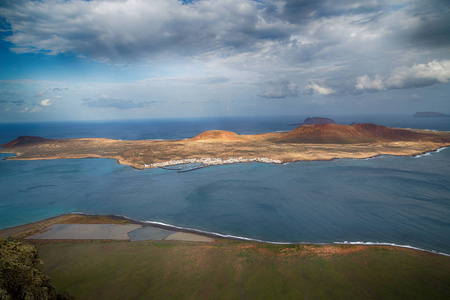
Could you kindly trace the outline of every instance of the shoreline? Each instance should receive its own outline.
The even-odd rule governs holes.
[[[72,155],[49,157],[21,157],[19,152],[3,152],[1,147],[0,150],[0,154],[10,154],[12,155],[1,159],[7,161],[29,161],[75,159],[94,159],[98,158],[103,159],[109,159],[116,160],[116,164],[129,166],[135,169],[140,170],[156,168],[160,168],[171,167],[184,164],[197,163],[203,164],[204,165],[198,168],[228,164],[234,164],[256,162],[260,163],[277,164],[281,165],[300,162],[329,161],[333,161],[343,159],[359,159],[364,160],[384,156],[413,157],[420,157],[429,153],[437,153],[447,148],[450,148],[450,145],[440,145],[424,151],[414,151],[407,154],[399,153],[401,154],[384,153],[371,155],[371,154],[356,157],[348,156],[325,158],[308,159],[284,160],[272,159],[265,157],[246,158],[238,157],[229,157],[227,160],[220,157],[214,158],[193,158],[165,161],[148,165],[145,163],[143,167],[139,165],[135,165],[126,161],[121,158],[96,155],[76,156]]]
[[[102,158],[115,159],[119,164],[128,165],[137,169],[144,169],[160,167],[166,167],[183,164],[200,164],[204,166],[253,162],[281,164],[302,161],[328,161],[345,158],[364,159],[382,155],[405,156],[415,156],[450,146],[450,132],[431,132],[426,130],[391,128],[373,124],[333,125],[304,125],[288,132],[276,132],[252,135],[241,135],[231,132],[218,130],[206,131],[192,138],[181,140],[138,140],[128,141],[100,138],[62,139],[46,139],[41,137],[23,136],[1,146],[0,153],[12,153],[17,155],[6,158],[6,160],[37,160],[60,159]]]
[[[342,241],[344,242],[282,242],[268,241],[244,237],[223,234],[178,226],[156,221],[139,221],[125,216],[117,215],[106,215],[90,214],[78,212],[64,214],[25,224],[7,228],[0,229],[0,238],[24,239],[28,237],[43,231],[52,225],[61,223],[64,224],[118,224],[122,225],[131,224],[141,225],[144,227],[150,227],[180,232],[182,233],[193,234],[205,237],[221,240],[237,241],[244,242],[262,244],[282,245],[327,246],[343,246],[356,247],[360,246],[369,247],[388,247],[412,250],[432,254],[450,257],[449,253],[426,249],[414,246],[384,242]],[[76,221],[73,223],[67,223],[72,217]]]
[[[218,158],[194,158],[184,159],[165,161],[148,165],[146,164],[142,167],[138,165],[134,165],[127,162],[120,158],[99,156],[71,156],[51,157],[29,158],[24,158],[15,152],[1,152],[2,148],[0,146],[0,154],[11,154],[11,156],[2,158],[2,160],[9,161],[35,161],[73,159],[108,159],[115,160],[117,164],[122,165],[129,166],[135,169],[140,170],[159,168],[167,170],[177,170],[180,172],[185,172],[192,171],[206,167],[230,164],[250,163],[253,162],[273,164],[283,165],[287,164],[303,162],[309,162],[334,161],[344,159],[366,160],[384,156],[411,157],[419,158],[432,153],[438,153],[450,147],[450,145],[444,145],[428,150],[415,152],[408,154],[378,154],[359,157],[335,157],[324,159],[303,159],[299,160],[285,161],[263,157],[255,158],[229,157],[228,159]],[[173,167],[186,164],[191,164],[193,163],[198,163],[203,165],[188,170],[176,169],[169,169]]]

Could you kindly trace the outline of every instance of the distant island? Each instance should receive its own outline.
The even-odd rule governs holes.
[[[318,124],[314,125],[304,125],[287,132],[277,132],[252,135],[240,135],[234,132],[218,130],[206,131],[192,138],[181,140],[153,140],[125,141],[102,138],[56,139],[47,139],[40,137],[23,136],[1,146],[0,153],[14,153],[17,155],[6,159],[11,160],[69,159],[86,158],[108,158],[115,159],[121,164],[126,164],[138,169],[172,166],[182,164],[200,164],[204,166],[232,163],[250,162],[283,163],[298,161],[329,160],[340,158],[366,158],[384,154],[389,155],[415,155],[435,150],[442,147],[450,146],[450,132],[441,132],[425,130],[391,128],[373,124],[354,124],[350,125],[328,124]]]
[[[314,117],[310,118],[306,118],[303,123],[292,123],[287,125],[290,126],[295,126],[308,125],[327,124],[335,124],[337,123],[333,120],[329,118],[317,117]]]
[[[450,115],[445,114],[438,112],[417,112],[412,116],[415,117],[450,117]]]

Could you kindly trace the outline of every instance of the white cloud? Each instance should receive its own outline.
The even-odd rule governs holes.
[[[365,90],[363,89],[370,90],[384,90],[386,89],[383,77],[379,75],[375,75],[373,80],[367,75],[362,75],[364,76],[357,77],[356,89],[361,90]]]
[[[39,112],[40,110],[41,109],[35,106],[33,107],[26,107],[18,112],[23,113],[30,113]]]
[[[434,60],[426,64],[416,64],[411,67],[400,67],[393,70],[388,74],[384,76],[377,74],[372,79],[367,75],[357,77],[355,88],[359,90],[379,91],[384,90],[410,88],[414,88],[427,86],[439,83],[446,83],[450,81],[450,60],[446,60],[438,61]]]
[[[41,101],[40,101],[39,105],[44,107],[48,107],[52,105],[53,104],[50,99],[45,99]]]
[[[328,95],[336,93],[336,92],[333,88],[325,86],[324,84],[313,83],[309,83],[305,88],[307,90],[311,90],[309,91],[314,92],[321,95]]]

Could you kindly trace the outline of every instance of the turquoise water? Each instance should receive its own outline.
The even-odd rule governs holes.
[[[450,253],[450,148],[417,157],[400,157],[384,156],[364,160],[344,159],[327,162],[302,162],[280,165],[252,163],[215,166],[184,173],[160,169],[136,170],[127,166],[118,165],[114,160],[96,159],[38,161],[0,161],[0,228],[18,225],[68,212],[123,215],[141,221],[151,221],[222,234],[276,242],[315,242],[320,243],[347,242],[370,242],[391,243]],[[199,123],[208,128],[208,120],[183,126],[184,134],[189,135],[198,129]],[[273,120],[273,130],[282,130],[286,122]],[[261,130],[256,123],[242,121],[249,130]],[[126,135],[126,130],[116,130],[115,135]],[[235,120],[229,127],[240,127]],[[66,125],[76,132],[77,125]]]

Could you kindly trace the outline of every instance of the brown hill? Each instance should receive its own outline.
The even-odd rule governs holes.
[[[391,140],[404,141],[413,140],[417,140],[423,137],[423,135],[416,132],[411,131],[402,129],[391,128],[379,125],[372,124],[368,123],[364,123],[360,124],[354,124],[350,126],[354,128],[366,137],[372,137],[378,139]]]
[[[21,146],[36,144],[44,142],[49,140],[44,138],[35,136],[19,136],[14,140],[10,142],[0,145],[0,147],[7,148],[9,148]]]
[[[415,140],[419,139],[422,135],[411,131],[399,129],[395,129],[373,124],[354,124],[350,126],[346,125],[332,124],[318,124],[316,125],[303,125],[291,131],[281,134],[277,141],[281,142],[304,143],[347,143],[370,142],[385,140],[393,140],[400,141]]]
[[[243,138],[239,136],[239,135],[235,133],[230,131],[216,130],[209,130],[211,131],[207,131],[203,132],[196,136],[188,140],[198,141],[199,140],[220,140],[224,141],[229,140],[243,140]]]

